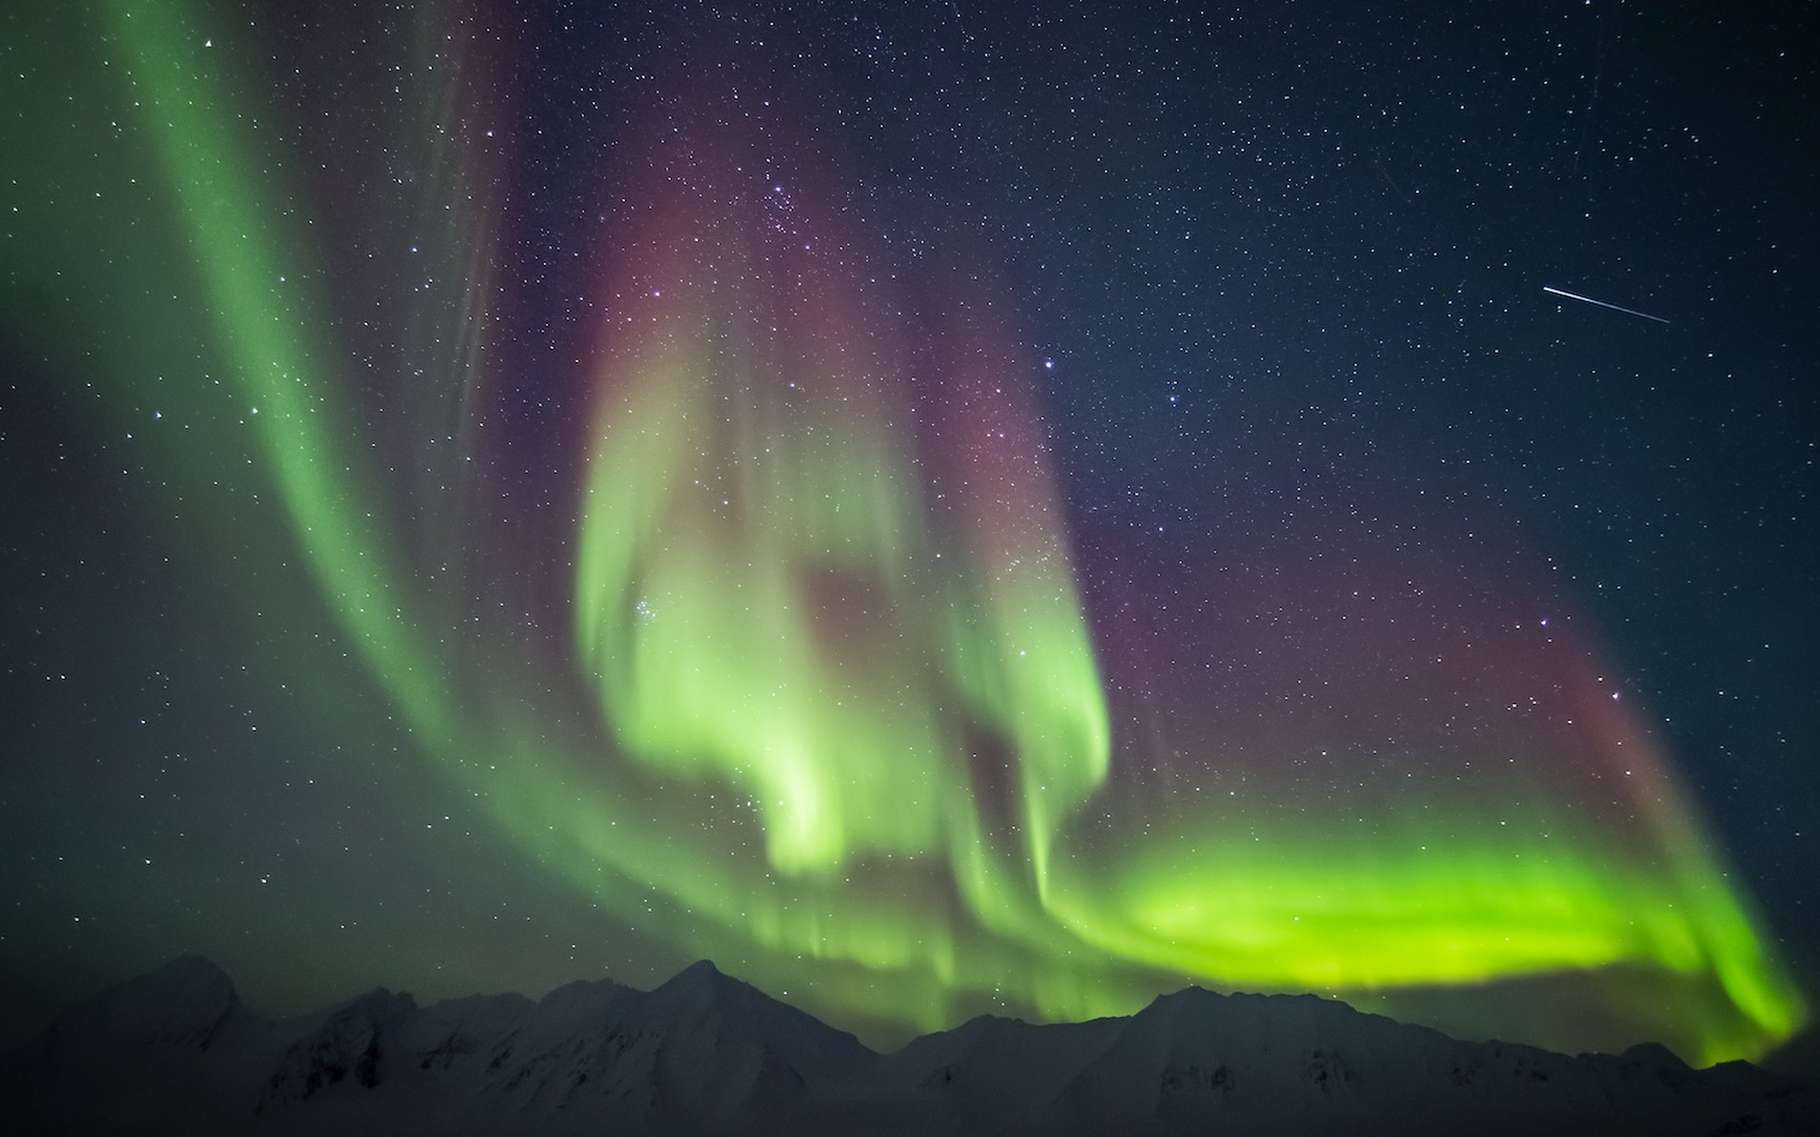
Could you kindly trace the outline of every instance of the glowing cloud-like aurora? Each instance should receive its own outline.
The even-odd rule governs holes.
[[[119,3],[109,21],[124,89],[176,209],[225,381],[249,408],[257,458],[325,602],[433,766],[473,794],[501,829],[585,896],[694,952],[738,955],[753,981],[785,988],[813,975],[809,1007],[834,1019],[945,1026],[993,991],[1053,1018],[1129,1011],[1180,983],[1336,993],[1362,1004],[1420,1013],[1423,992],[1565,978],[1599,994],[1605,1014],[1702,1059],[1759,1054],[1800,1027],[1805,1010],[1639,719],[1598,687],[1584,641],[1564,635],[1548,649],[1487,643],[1499,665],[1435,678],[1457,706],[1488,705],[1523,683],[1579,708],[1547,723],[1481,713],[1482,727],[1433,737],[1410,702],[1373,678],[1388,660],[1305,662],[1357,696],[1359,710],[1327,721],[1255,710],[1272,652],[1243,643],[1253,670],[1209,699],[1207,678],[1143,627],[1240,653],[1239,627],[1169,615],[1160,602],[1129,618],[1107,609],[1064,518],[1014,316],[977,270],[917,271],[892,261],[806,152],[723,125],[644,144],[642,188],[586,256],[601,267],[585,354],[561,364],[574,435],[549,441],[574,479],[551,494],[575,505],[560,548],[500,551],[568,620],[558,660],[518,650],[427,570],[472,551],[399,536],[398,502],[426,496],[371,461],[332,328],[332,283],[309,268],[323,231],[297,223],[292,186],[241,115],[230,44],[204,50],[172,6]],[[514,381],[501,352],[475,351],[410,390],[426,422],[447,422]],[[481,233],[510,225],[504,206],[472,193],[452,174],[448,263],[472,264]],[[1207,578],[1189,586],[1226,613],[1270,601]],[[1338,770],[1357,793],[1310,795],[1297,779]],[[764,168],[766,145],[793,155],[789,178]],[[103,380],[129,393],[145,372],[121,367]]]

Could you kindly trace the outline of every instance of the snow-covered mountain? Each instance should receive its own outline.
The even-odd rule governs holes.
[[[956,1030],[919,1039],[890,1059],[901,1085],[953,1099],[955,1110],[984,1131],[1062,1133],[1238,1133],[1707,1134],[1757,1132],[1820,1133],[1820,1108],[1809,1123],[1796,1124],[1820,1099],[1797,1084],[1740,1062],[1696,1072],[1660,1046],[1639,1046],[1621,1055],[1563,1055],[1525,1046],[1457,1041],[1430,1029],[1361,1013],[1338,1001],[1310,996],[1222,995],[1192,988],[1160,998],[1135,1016],[1044,1027],[1006,1020],[976,1020]]]
[[[178,960],[65,1013],[50,1029],[0,1064],[1,1128],[20,1133],[765,1134],[1306,1134],[1327,1133],[1820,1134],[1820,1095],[1809,1085],[1739,1063],[1696,1072],[1659,1046],[1578,1058],[1498,1043],[1466,1043],[1311,996],[1219,995],[1193,988],[1159,999],[1132,1017],[1045,1026],[985,1016],[886,1055],[700,962],[648,993],[607,981],[571,983],[534,1002],[517,995],[475,996],[421,1007],[409,996],[379,989],[313,1016],[272,1022],[247,1011],[221,969],[194,957]]]

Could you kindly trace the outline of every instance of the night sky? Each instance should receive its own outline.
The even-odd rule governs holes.
[[[1818,16],[1811,5],[1577,4],[915,5],[289,5],[26,1],[0,15],[0,488],[5,710],[0,788],[0,961],[13,1043],[65,1002],[187,951],[220,961],[256,1007],[294,1012],[383,983],[425,999],[607,976],[646,986],[700,956],[881,1046],[988,1011],[1054,1020],[1130,1012],[1177,986],[1318,992],[1467,1035],[1606,1049],[1658,1038],[1696,1061],[1759,1056],[1805,1024],[1820,958],[1820,540]]]

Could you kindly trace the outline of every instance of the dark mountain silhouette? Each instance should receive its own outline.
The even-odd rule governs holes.
[[[64,1013],[47,1031],[0,1063],[6,1129],[20,1133],[755,1134],[1410,1134],[1820,1134],[1820,1094],[1810,1082],[1738,1063],[1694,1071],[1661,1046],[1639,1046],[1621,1055],[1563,1055],[1523,1046],[1464,1042],[1312,996],[1221,995],[1193,988],[1160,998],[1134,1016],[1046,1026],[984,1016],[884,1055],[702,961],[648,992],[604,980],[572,983],[535,1002],[518,995],[474,996],[420,1007],[411,996],[378,989],[317,1014],[275,1022],[247,1011],[222,970],[193,956],[175,961]]]

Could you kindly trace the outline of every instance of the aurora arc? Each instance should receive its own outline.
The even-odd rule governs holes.
[[[224,372],[247,407],[259,457],[324,601],[437,770],[476,795],[498,826],[591,899],[625,912],[658,895],[657,931],[690,948],[743,951],[758,982],[820,975],[817,1010],[944,1027],[971,993],[1000,988],[1056,1019],[1126,1012],[1183,979],[1255,989],[1319,990],[1394,1007],[1398,989],[1614,970],[1654,977],[1657,991],[1702,991],[1666,1026],[1685,1053],[1708,1060],[1759,1054],[1800,1027],[1806,1010],[1661,760],[1633,743],[1628,762],[1646,768],[1619,835],[1550,804],[1547,786],[1524,785],[1525,824],[1480,831],[1490,805],[1464,797],[1392,808],[1373,830],[1283,812],[1241,815],[1215,801],[1149,808],[1117,771],[1148,759],[1125,749],[1033,410],[1014,377],[1029,371],[987,303],[953,302],[921,339],[853,298],[877,292],[870,273],[764,234],[771,186],[741,189],[728,166],[703,175],[712,189],[625,238],[597,354],[572,377],[590,392],[571,564],[546,569],[569,582],[573,650],[555,684],[500,642],[448,651],[460,604],[424,585],[358,437],[311,254],[309,230],[288,221],[294,187],[233,109],[248,97],[229,44],[204,52],[179,6],[110,3],[112,42],[129,55],[130,95],[178,212]],[[454,374],[436,396],[463,406],[484,375]]]

